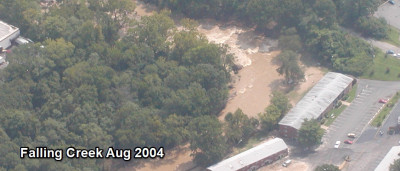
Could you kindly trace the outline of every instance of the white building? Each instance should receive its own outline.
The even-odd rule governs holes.
[[[5,49],[9,48],[12,44],[11,42],[20,36],[20,32],[19,28],[13,26],[8,24],[1,21],[0,22],[0,46],[4,48]]]
[[[400,155],[400,146],[393,146],[383,159],[376,168],[375,171],[389,171],[389,168],[391,164],[393,164],[394,161],[400,158],[399,153]]]
[[[286,144],[282,139],[278,138],[273,139],[265,142],[244,152],[241,153],[220,162],[207,168],[207,171],[253,171],[265,165],[267,165],[288,155],[288,148]]]
[[[279,123],[279,131],[281,136],[287,138],[294,138],[297,136],[297,132],[300,128],[305,119],[321,119],[323,115],[329,112],[343,96],[349,92],[355,83],[355,79],[345,75],[338,73],[333,72],[329,72],[297,103],[290,111],[289,111]]]

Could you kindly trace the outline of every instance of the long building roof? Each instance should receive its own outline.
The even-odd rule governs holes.
[[[393,146],[383,159],[376,168],[375,171],[389,171],[389,168],[392,163],[396,160],[400,158],[400,156],[398,155],[400,152],[400,146]]]
[[[278,138],[274,138],[274,139],[268,141],[253,148],[227,159],[220,162],[207,168],[208,170],[215,171],[235,171],[250,165],[267,157],[277,153],[288,148],[284,141],[282,139]]]
[[[4,21],[0,21],[0,41],[4,40],[6,38],[12,34],[20,30],[18,28],[3,22]]]
[[[299,129],[303,123],[304,119],[318,118],[321,114],[343,91],[354,79],[348,76],[338,73],[333,72],[329,72],[295,105],[295,107],[290,110],[279,123],[280,125],[284,125]]]

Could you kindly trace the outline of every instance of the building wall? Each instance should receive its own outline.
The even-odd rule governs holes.
[[[19,28],[17,31],[11,34],[7,37],[4,39],[0,41],[0,46],[1,46],[5,49],[9,48],[10,47],[12,43],[11,42],[15,40],[15,39],[19,37],[20,33],[20,32]]]
[[[349,93],[351,89],[356,82],[355,78],[354,81],[345,88],[341,94],[337,97],[336,98],[316,119],[321,120],[325,115],[326,114],[334,108],[338,101],[340,101],[344,95]],[[279,133],[281,137],[293,139],[296,138],[298,130],[292,127],[284,125],[279,125]]]
[[[253,171],[259,168],[270,164],[288,155],[288,149],[286,149],[279,152],[269,156],[254,163],[243,168],[238,170],[239,171]]]
[[[279,125],[279,133],[281,137],[290,138],[294,139],[295,138],[297,137],[297,129],[294,128],[286,125]]]

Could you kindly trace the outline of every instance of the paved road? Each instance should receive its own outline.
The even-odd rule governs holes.
[[[367,80],[359,80],[357,91],[357,96],[350,106],[345,109],[336,119],[326,132],[323,138],[323,144],[317,149],[315,153],[309,154],[296,154],[292,157],[304,160],[312,165],[312,168],[324,163],[328,163],[338,165],[342,163],[345,156],[348,155],[354,161],[350,162],[348,170],[356,170],[365,171],[365,169],[370,170],[376,166],[391,147],[397,143],[400,136],[397,135],[393,136],[383,135],[385,136],[377,136],[378,129],[369,127],[369,123],[373,117],[383,105],[377,102],[381,98],[389,98],[396,92],[400,90],[400,82],[391,82]],[[354,133],[358,136],[354,141],[356,142],[352,145],[344,144],[343,141],[349,139],[346,134],[350,133]],[[336,141],[341,141],[340,149],[335,149],[334,145]],[[388,122],[386,122],[383,127],[392,124]],[[396,110],[400,110],[400,105],[396,106]],[[391,118],[396,117],[395,115],[388,117]]]
[[[374,16],[378,17],[382,17],[385,18],[388,23],[393,26],[399,29],[400,29],[400,0],[394,0],[395,4],[395,5],[388,3],[387,2],[381,5],[378,9],[374,15]]]

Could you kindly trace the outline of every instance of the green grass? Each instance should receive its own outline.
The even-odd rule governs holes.
[[[348,94],[349,97],[348,97],[346,101],[348,102],[352,102],[353,101],[355,97],[358,84],[354,84],[356,85],[353,85],[352,89]]]
[[[389,38],[384,39],[383,41],[384,41],[391,44],[398,46],[400,46],[400,42],[399,38],[400,36],[399,31],[398,29],[393,27],[394,26],[390,26],[388,37]]]
[[[380,127],[382,123],[387,115],[389,114],[392,109],[394,105],[395,104],[396,104],[400,97],[400,92],[397,92],[395,96],[390,99],[390,100],[383,108],[379,113],[373,120],[371,124],[373,126]]]
[[[342,104],[339,108],[335,108],[329,112],[327,116],[329,116],[329,118],[324,118],[326,119],[324,123],[325,126],[330,126],[337,117],[338,116],[340,115],[347,106]],[[333,113],[334,117],[332,118],[331,116]]]
[[[361,77],[361,78],[377,80],[392,81],[396,81],[400,80],[400,60],[388,54],[386,58],[385,55],[382,51],[375,51],[377,52],[372,67],[368,68]],[[388,69],[391,71],[387,72],[387,70]]]

